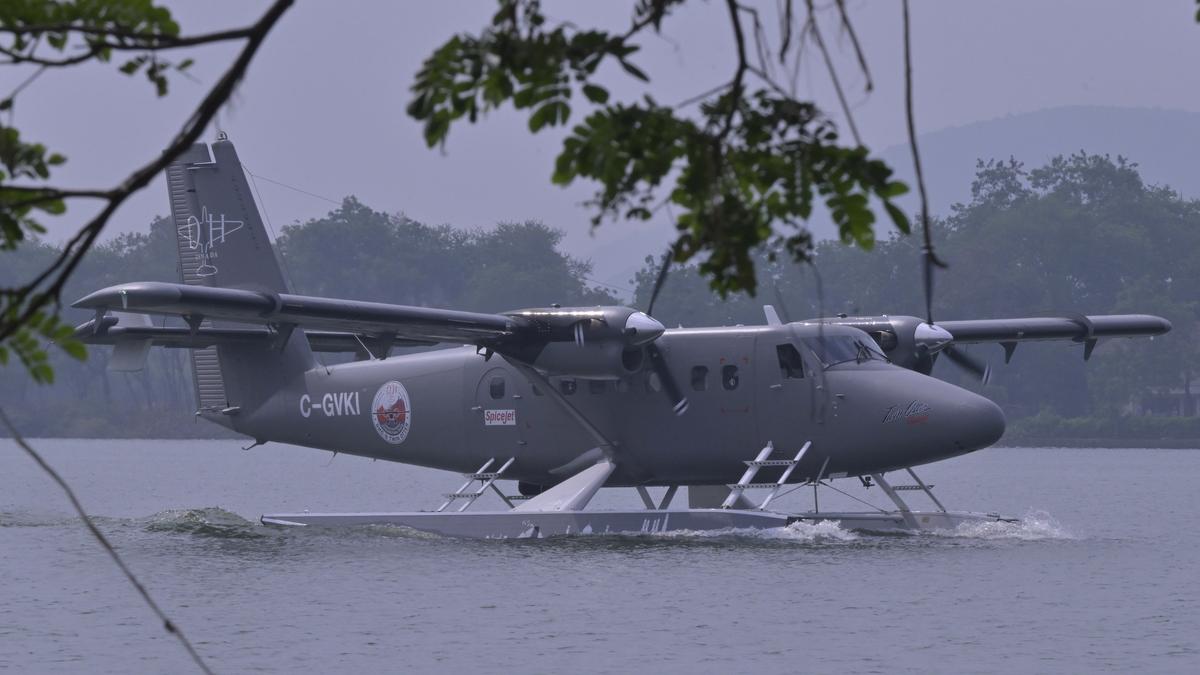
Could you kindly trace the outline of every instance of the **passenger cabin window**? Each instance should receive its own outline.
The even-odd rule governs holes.
[[[591,394],[603,394],[606,390],[606,382],[599,380],[589,380],[589,390]]]
[[[577,382],[573,379],[562,379],[560,382],[560,391],[565,395],[573,395],[577,389]]]
[[[782,377],[786,379],[802,379],[804,376],[804,366],[803,361],[799,352],[795,346],[791,344],[781,344],[776,347],[777,355]]]
[[[739,381],[738,368],[734,365],[727,365],[722,367],[722,385],[724,389],[730,391],[734,390],[738,387]]]
[[[705,391],[707,388],[707,382],[708,368],[704,366],[694,366],[691,371],[691,386],[694,391]]]
[[[505,395],[505,380],[501,377],[494,377],[490,379],[489,388],[489,392],[492,399],[502,399]]]

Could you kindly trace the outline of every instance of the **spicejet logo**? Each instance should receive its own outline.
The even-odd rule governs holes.
[[[516,411],[511,409],[489,409],[484,411],[484,426],[516,426]]]

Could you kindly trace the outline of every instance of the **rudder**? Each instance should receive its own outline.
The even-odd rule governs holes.
[[[278,257],[264,226],[233,144],[223,138],[210,146],[198,142],[168,166],[166,172],[172,217],[176,229],[180,281],[186,284],[254,290],[276,293],[289,292]],[[315,362],[302,330],[277,326],[284,331],[279,334],[282,343],[270,348],[254,345],[226,345],[190,350],[198,414],[226,426],[237,428],[236,417],[256,411],[282,384],[312,367]],[[236,323],[204,320],[200,326],[237,327]]]

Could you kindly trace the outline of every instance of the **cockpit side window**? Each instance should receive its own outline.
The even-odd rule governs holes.
[[[777,355],[782,377],[786,379],[802,379],[804,376],[804,366],[803,361],[799,352],[795,346],[791,344],[781,344],[776,346]]]
[[[810,337],[802,338],[804,345],[809,348],[822,364],[826,367],[850,361],[861,362],[869,360],[887,360],[873,340],[868,337],[861,338],[851,335],[828,335],[821,337]]]

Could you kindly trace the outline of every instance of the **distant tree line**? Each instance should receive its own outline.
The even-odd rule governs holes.
[[[284,227],[276,243],[291,286],[298,293],[376,301],[495,312],[529,306],[617,304],[616,297],[586,281],[592,266],[559,250],[562,233],[538,222],[502,223],[492,229],[463,231],[446,226],[429,226],[402,216],[373,210],[351,196],[325,217]],[[146,368],[138,373],[108,373],[109,348],[92,348],[83,363],[51,351],[56,375],[55,385],[38,385],[20,368],[0,371],[0,400],[23,433],[32,436],[114,436],[177,437],[225,435],[220,427],[195,420],[190,368],[183,350],[153,349]],[[146,233],[127,233],[92,249],[64,295],[73,300],[101,287],[134,280],[177,281],[176,233],[170,219],[158,218]],[[24,246],[21,256],[10,256],[11,266],[0,268],[0,283],[26,277],[58,252],[56,247],[32,241]],[[88,313],[67,309],[63,317],[77,325],[91,318]],[[342,360],[338,355],[318,355],[327,364]]]
[[[1157,313],[1173,321],[1174,332],[1156,339],[1103,341],[1085,365],[1080,344],[1022,344],[1007,367],[999,345],[975,346],[970,351],[990,360],[996,373],[985,388],[941,361],[933,374],[979,390],[1003,405],[1015,436],[1049,437],[1071,431],[1120,436],[1120,428],[1154,436],[1200,438],[1192,381],[1200,376],[1200,345],[1197,341],[1200,279],[1200,201],[1186,200],[1169,188],[1144,184],[1135,165],[1125,160],[1080,153],[1029,170],[1016,160],[980,162],[970,200],[932,223],[936,243],[952,267],[936,277],[934,319],[1113,313]],[[298,293],[493,312],[529,306],[614,304],[621,301],[589,281],[590,264],[560,251],[561,232],[537,222],[504,223],[485,231],[426,225],[399,215],[378,212],[350,197],[324,217],[285,227],[276,243],[292,286]],[[758,251],[758,295],[717,298],[693,265],[673,269],[655,306],[655,315],[669,326],[762,324],[762,303],[778,304],[792,320],[839,313],[923,315],[918,239],[893,236],[869,252],[828,241],[819,244],[814,267]],[[185,436],[219,434],[216,426],[193,422],[190,377],[182,351],[154,350],[147,368],[138,374],[106,373],[108,349],[97,348],[84,363],[57,356],[58,382],[52,386],[34,385],[21,370],[7,369],[0,380],[0,399],[29,435]],[[175,233],[168,219],[157,219],[146,233],[124,234],[92,251],[66,294],[72,299],[104,286],[129,280],[176,280]],[[51,245],[32,243],[0,273],[0,283],[27,274],[57,252]],[[634,305],[645,308],[659,268],[650,256],[636,277]],[[1147,412],[1183,414],[1184,420],[1134,424],[1122,422]],[[1104,422],[1067,423],[1060,420],[1081,416]],[[68,311],[67,319],[80,324],[88,315]]]
[[[933,221],[934,241],[951,268],[937,273],[934,294],[934,320],[1115,313],[1149,313],[1167,317],[1175,327],[1168,335],[1153,339],[1102,341],[1086,365],[1079,344],[1036,343],[1020,345],[1006,367],[1000,345],[976,345],[971,352],[989,359],[994,369],[992,383],[981,391],[1002,405],[1011,421],[1043,413],[1039,429],[1048,430],[1047,418],[1088,416],[1117,418],[1149,412],[1196,415],[1197,401],[1192,385],[1200,376],[1200,345],[1197,322],[1200,309],[1200,201],[1185,199],[1168,187],[1144,184],[1136,165],[1124,159],[1078,153],[1030,170],[1015,160],[979,162],[969,204],[956,204],[949,215]],[[792,319],[837,314],[924,314],[923,283],[918,264],[921,241],[912,237],[892,237],[868,253],[830,240],[818,244],[815,267],[798,266],[760,252],[758,297],[736,296],[724,302],[714,297],[692,267],[672,272],[658,298],[654,314],[668,325],[762,323],[762,303],[783,304]],[[649,298],[658,265],[649,260],[636,279],[638,303]],[[939,362],[933,374],[967,386],[977,386],[948,364]],[[1200,440],[1200,426],[1192,422],[1180,432]]]

